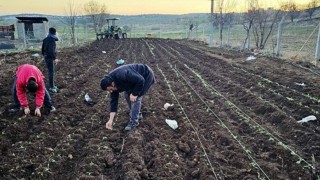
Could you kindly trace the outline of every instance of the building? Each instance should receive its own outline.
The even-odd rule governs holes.
[[[46,37],[49,27],[48,23],[48,19],[45,17],[16,17],[17,19],[17,25],[18,39],[23,41],[26,42],[36,42],[41,41]]]

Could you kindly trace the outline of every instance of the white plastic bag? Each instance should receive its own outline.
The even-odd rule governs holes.
[[[171,128],[175,130],[176,129],[178,128],[178,125],[176,120],[174,120],[166,119],[165,121]]]
[[[304,83],[295,83],[296,85],[305,87],[307,85]]]
[[[164,105],[164,109],[167,110],[172,110],[173,108],[173,106],[174,104],[165,103]]]
[[[309,115],[311,116],[308,116],[304,118],[301,120],[297,121],[298,123],[302,123],[315,120],[318,119],[313,115]]]
[[[245,60],[249,61],[254,60],[257,58],[255,57],[251,55],[252,56],[250,56]]]

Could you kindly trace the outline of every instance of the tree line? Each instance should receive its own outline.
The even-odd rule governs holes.
[[[252,33],[254,40],[255,44],[255,48],[260,49],[264,49],[267,41],[275,27],[283,18],[289,18],[292,23],[296,18],[306,16],[311,20],[314,14],[319,7],[319,0],[312,0],[304,1],[305,4],[300,6],[293,0],[279,0],[279,8],[267,8],[270,2],[263,0],[244,0],[240,2],[245,4],[244,12],[239,16],[234,16],[240,14],[233,12],[239,3],[234,0],[211,0],[211,9],[215,8],[216,12],[211,12],[209,19],[213,27],[218,29],[219,35],[219,46],[222,47],[223,33],[224,29],[228,29],[234,24],[242,24],[243,28],[246,32],[246,36],[243,42],[243,49],[249,49],[250,36]]]

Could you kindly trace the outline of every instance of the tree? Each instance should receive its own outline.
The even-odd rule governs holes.
[[[256,7],[258,6],[254,4],[257,2],[254,0],[251,0],[247,1],[247,10],[248,12],[243,14],[242,19],[242,23],[243,27],[246,32],[246,35],[243,46],[244,50],[245,48],[249,49],[250,47],[250,31],[252,28],[255,16],[254,18],[254,14],[255,8]]]
[[[229,13],[232,12],[232,7],[234,7],[234,1],[232,0],[217,0],[217,1],[216,5],[217,3],[218,13],[214,15],[216,15],[216,24],[218,25],[219,29],[219,39],[220,41],[219,46],[222,47],[223,43],[223,30],[225,25],[229,25],[230,26],[233,19],[233,13]]]
[[[107,12],[107,7],[105,4],[97,2],[98,1],[92,0],[90,1],[84,5],[84,10],[86,14],[90,17],[94,25],[95,34],[96,33],[98,33],[102,31],[102,29],[106,22],[106,18],[109,16]]]
[[[65,9],[66,18],[65,23],[68,27],[70,31],[71,38],[71,42],[74,46],[77,42],[76,37],[76,22],[78,14],[79,14],[77,5],[75,4],[74,0],[69,0],[69,1]]]
[[[312,19],[312,16],[316,10],[318,6],[319,2],[319,0],[312,0],[307,4],[307,7],[306,11],[309,17],[309,19]]]
[[[299,15],[299,11],[296,4],[291,0],[290,0],[287,2],[282,4],[281,6],[281,10],[287,12],[287,13],[290,18],[291,22],[293,22],[294,18],[298,17]]]
[[[253,32],[255,40],[256,46],[259,49],[264,49],[267,41],[271,34],[276,23],[280,21],[280,14],[281,16],[280,10],[276,10],[270,9],[267,10],[263,9],[259,9],[254,12],[256,14],[256,18],[254,19],[253,28]]]
[[[249,0],[249,7],[246,17],[247,15],[247,21],[243,21],[245,22],[252,23],[252,32],[254,37],[255,45],[257,49],[264,49],[267,42],[277,22],[281,21],[281,11],[279,10],[271,9],[273,8],[266,9],[260,8],[263,7],[267,7],[267,4],[262,4],[264,3],[268,3],[262,0]],[[248,26],[246,25],[246,27],[250,27]]]

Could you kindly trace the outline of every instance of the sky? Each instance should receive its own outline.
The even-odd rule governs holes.
[[[200,13],[210,13],[211,0],[95,0],[106,5],[108,13],[112,14],[127,15],[154,14],[177,14]],[[57,15],[65,15],[68,2],[73,1],[81,10],[85,3],[90,0],[0,0],[0,15],[13,14],[19,14],[23,13]],[[232,11],[239,11],[243,5],[245,0],[234,0],[236,4],[233,6],[234,10]],[[276,6],[280,0],[264,0],[264,2],[268,7]]]

